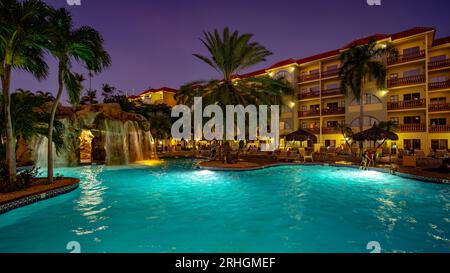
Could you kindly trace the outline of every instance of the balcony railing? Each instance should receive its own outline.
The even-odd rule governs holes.
[[[302,82],[311,81],[316,80],[320,78],[320,73],[314,73],[312,74],[305,74],[298,77],[299,81]]]
[[[298,114],[299,117],[305,117],[320,116],[320,110],[307,110],[305,111],[299,111]]]
[[[303,92],[298,94],[298,100],[313,98],[320,97],[320,91],[311,91],[309,92]]]
[[[323,109],[322,111],[322,115],[338,115],[345,114],[345,107],[339,107],[337,108]]]
[[[322,73],[322,78],[334,77],[338,76],[339,72],[339,68],[334,68],[336,69],[330,69],[323,72]]]
[[[446,81],[440,82],[433,82],[429,83],[429,90],[433,90],[444,89],[450,88],[450,80]]]
[[[429,65],[429,69],[435,69],[439,68],[450,67],[450,59],[446,59],[444,60],[429,62],[428,67]]]
[[[432,112],[446,111],[450,111],[450,103],[440,103],[436,104],[430,104],[429,107],[429,111]]]
[[[341,88],[334,88],[332,89],[327,89],[322,91],[322,96],[329,96],[342,95],[342,93],[340,89]]]
[[[326,127],[322,128],[322,134],[336,134],[339,132],[333,127]]]
[[[320,134],[320,128],[318,127],[314,128],[307,128],[306,130],[314,134]]]
[[[398,126],[398,130],[401,132],[426,132],[426,124],[399,124]]]
[[[431,127],[430,125],[429,132],[432,133],[445,133],[450,132],[450,125],[432,125]]]
[[[398,64],[412,61],[425,58],[425,50],[422,50],[417,52],[406,54],[404,54],[397,56],[388,57],[387,62],[388,65]]]
[[[388,81],[388,88],[403,86],[410,85],[420,84],[425,83],[425,75],[418,75],[416,76],[412,76],[400,78],[390,79]]]
[[[426,99],[420,99],[416,100],[403,101],[393,102],[388,102],[387,106],[388,108],[388,110],[398,110],[405,109],[422,108],[426,107]]]

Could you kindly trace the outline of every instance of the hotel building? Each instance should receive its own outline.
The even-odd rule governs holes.
[[[399,140],[387,144],[402,149],[414,149],[421,150],[428,154],[434,150],[450,149],[450,37],[435,39],[436,29],[430,28],[418,27],[393,34],[379,34],[356,40],[339,49],[304,58],[283,60],[265,69],[238,76],[238,78],[252,77],[265,75],[286,77],[295,87],[295,96],[287,99],[280,118],[281,134],[286,134],[301,128],[308,130],[317,135],[318,141],[324,147],[337,146],[346,143],[342,135],[334,129],[338,123],[348,124],[355,132],[359,132],[360,103],[350,94],[346,97],[340,91],[338,73],[341,65],[340,54],[354,45],[363,45],[374,39],[379,44],[391,43],[400,52],[398,57],[385,57],[382,61],[386,64],[387,70],[386,90],[377,89],[375,81],[369,78],[365,81],[363,102],[364,116],[364,129],[369,128],[376,122],[391,120],[397,123]],[[145,101],[145,97],[159,92],[144,92],[139,97]],[[150,102],[162,100],[150,98]],[[164,101],[164,89],[162,95]]]

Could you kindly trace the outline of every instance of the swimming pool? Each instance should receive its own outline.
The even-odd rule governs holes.
[[[356,169],[319,166],[284,166],[246,172],[216,172],[195,169],[196,160],[166,160],[162,165],[113,167],[100,166],[59,169],[58,173],[81,178],[80,188],[73,192],[0,215],[0,252],[70,252],[65,248],[70,241],[78,242],[82,252],[241,252],[369,252],[366,248],[368,241],[378,241],[383,252],[450,252],[450,199],[450,186],[426,183],[374,171],[360,171]]]

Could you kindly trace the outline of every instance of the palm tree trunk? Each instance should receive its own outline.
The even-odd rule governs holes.
[[[364,78],[361,83],[360,98],[360,115],[359,119],[360,131],[361,133],[364,129],[364,81],[365,83]],[[363,147],[363,141],[360,141],[360,145],[359,143],[360,149],[360,153],[362,153]]]
[[[48,165],[47,169],[48,177],[48,181],[46,181],[50,184],[53,183],[54,179],[53,172],[53,136],[54,122],[59,102],[62,95],[63,87],[63,70],[61,65],[59,66],[58,75],[58,91],[57,96],[52,106],[51,116],[50,119],[48,130]]]
[[[4,74],[2,77],[3,102],[6,121],[6,156],[8,168],[9,182],[11,184],[15,183],[16,179],[16,166],[15,143],[11,115],[11,97],[9,91],[10,87],[11,67],[12,66],[6,65],[4,69]]]

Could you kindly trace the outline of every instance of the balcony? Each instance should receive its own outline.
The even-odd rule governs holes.
[[[426,132],[426,124],[399,124],[398,127],[398,131],[401,132]]]
[[[337,77],[339,73],[339,68],[335,68],[337,69],[332,69],[322,72],[322,78],[324,78]]]
[[[412,76],[400,78],[389,79],[388,82],[388,88],[389,88],[412,85],[421,84],[425,83],[425,75],[418,75],[416,76]]]
[[[298,100],[307,99],[316,98],[320,97],[320,92],[318,91],[311,91],[309,92],[305,92],[299,93],[297,97],[298,97]]]
[[[433,125],[435,126],[430,126],[429,131],[431,133],[445,133],[450,132],[450,125]]]
[[[320,116],[320,110],[308,110],[304,111],[298,111],[298,117],[311,117]]]
[[[440,82],[433,82],[429,83],[429,90],[433,90],[446,89],[450,88],[450,80],[446,81]]]
[[[425,58],[425,50],[422,50],[417,52],[406,54],[404,54],[397,56],[388,57],[387,62],[388,65],[391,65],[404,63],[413,61]]]
[[[406,109],[425,108],[426,106],[426,99],[419,99],[417,100],[404,101],[392,102],[388,102],[387,105],[388,110],[399,110]]]
[[[450,103],[440,103],[436,104],[430,104],[429,107],[429,111],[432,112],[449,111],[450,111]]]
[[[322,111],[322,115],[341,115],[345,114],[345,107],[339,107],[337,108],[323,109]]]
[[[337,133],[341,134],[335,129],[337,128],[331,127],[325,127],[323,128],[322,129],[322,134],[339,134]]]
[[[322,95],[323,97],[330,96],[343,95],[340,89],[341,88],[334,88],[332,89],[323,90],[322,92]]]
[[[430,62],[429,61],[428,66],[430,70],[442,68],[450,67],[450,59],[447,59],[443,60]]]
[[[299,82],[305,82],[309,81],[318,80],[320,77],[320,73],[314,73],[312,74],[305,74],[298,77]]]
[[[306,130],[314,134],[318,134],[316,135],[320,134],[320,128],[318,127],[314,127],[316,128],[307,128]]]

